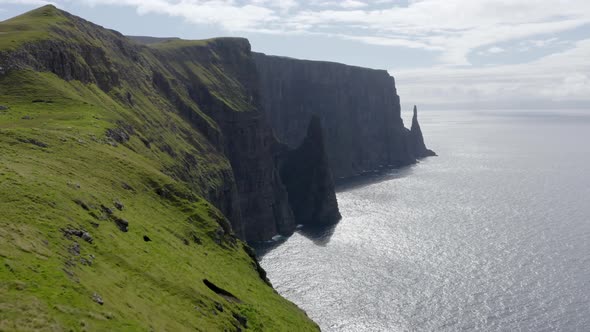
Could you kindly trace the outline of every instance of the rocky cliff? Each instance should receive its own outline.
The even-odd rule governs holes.
[[[410,138],[411,150],[416,158],[422,158],[432,156],[436,156],[436,153],[426,147],[421,129],[418,120],[418,115],[417,108],[418,107],[414,106],[413,111],[413,115],[411,129],[409,134]]]
[[[292,233],[296,222],[278,166],[285,147],[278,143],[260,110],[258,78],[246,39],[217,39],[202,41],[168,40],[148,47],[51,6],[47,6],[0,23],[0,212],[0,227],[2,327],[8,330],[34,330],[42,326],[54,330],[178,330],[234,331],[241,330],[318,330],[302,311],[278,295],[269,285],[250,248],[241,240],[263,240],[278,233]]]
[[[312,116],[307,130],[307,134],[299,147],[291,151],[287,151],[281,163],[281,176],[289,194],[289,202],[293,209],[296,223],[306,225],[321,225],[332,224],[340,220],[341,216],[339,212],[331,173],[326,156],[321,124],[318,116]]]
[[[237,201],[232,203],[239,207],[240,214],[239,218],[230,218],[234,230],[240,237],[249,241],[266,240],[277,234],[290,235],[294,230],[296,225],[291,208],[275,162],[278,144],[260,109],[258,98],[258,80],[248,41],[244,39],[232,38],[220,38],[204,44],[184,41],[169,41],[159,44],[153,44],[152,51],[160,61],[166,65],[177,81],[176,91],[183,89],[192,101],[219,126],[221,133],[221,149],[231,164],[237,190]]]
[[[417,136],[410,135],[410,131],[405,128],[400,113],[400,100],[397,94],[394,79],[385,70],[375,70],[327,62],[300,60],[254,53],[254,57],[261,82],[261,97],[263,108],[278,138],[290,146],[295,147],[303,140],[311,117],[316,114],[323,126],[328,163],[335,178],[349,177],[367,171],[389,166],[398,167],[414,163],[417,157],[423,157],[421,151],[413,151],[417,145],[413,143]]]

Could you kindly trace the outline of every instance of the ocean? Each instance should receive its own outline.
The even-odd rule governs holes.
[[[419,115],[427,146],[440,154],[410,167],[363,176],[339,185],[337,196],[343,219],[334,227],[301,229],[288,239],[258,247],[261,263],[278,292],[302,308],[325,331],[590,331],[590,111],[422,111]]]

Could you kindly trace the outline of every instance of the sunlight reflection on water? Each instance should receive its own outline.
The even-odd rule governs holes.
[[[479,113],[467,112],[422,112],[421,121],[427,144],[441,156],[427,159],[415,166],[341,187],[338,197],[343,219],[337,226],[322,230],[303,229],[271,250],[258,249],[263,255],[261,262],[278,291],[301,307],[326,331],[466,331],[475,330],[498,331],[590,331],[590,205],[586,202],[590,194],[590,148],[587,143],[590,136],[590,113],[512,112]]]

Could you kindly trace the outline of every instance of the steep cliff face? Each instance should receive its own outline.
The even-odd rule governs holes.
[[[240,218],[230,219],[234,230],[240,237],[249,241],[266,240],[277,234],[290,235],[294,230],[296,225],[290,205],[275,162],[277,143],[271,129],[260,110],[258,94],[259,89],[256,68],[252,59],[249,42],[245,39],[233,38],[219,38],[206,43],[189,41],[169,41],[153,44],[152,51],[174,76],[178,83],[175,89],[184,89],[191,100],[218,125],[222,133],[221,143],[223,151],[230,161],[237,188],[237,204],[240,209]]]
[[[172,40],[165,44],[146,48],[117,33],[103,28],[48,5],[0,24],[0,206],[0,268],[2,315],[2,327],[8,330],[33,330],[42,327],[54,330],[84,329],[101,331],[116,330],[270,330],[274,331],[317,330],[317,326],[293,304],[280,297],[270,286],[250,249],[239,239],[262,239],[283,231],[290,232],[295,224],[277,165],[278,145],[258,108],[256,72],[246,40],[224,39],[192,42]]]
[[[327,160],[324,146],[322,128],[318,116],[312,116],[308,127],[307,134],[300,146],[292,151],[288,151],[281,165],[281,176],[289,194],[289,200],[294,212],[296,223],[306,225],[321,225],[332,224],[341,219],[336,198],[333,180]]]
[[[338,178],[347,177],[386,166],[401,166],[415,163],[414,145],[410,143],[409,131],[405,128],[400,115],[400,101],[396,91],[394,78],[383,70],[375,70],[326,62],[299,60],[253,53],[261,81],[261,96],[263,108],[273,127],[278,138],[294,148],[303,140],[310,118],[314,115],[319,117],[323,126],[328,162],[334,176]]]
[[[417,106],[414,105],[413,111],[413,115],[411,129],[409,135],[409,139],[412,149],[413,153],[416,158],[422,158],[432,156],[436,156],[436,153],[426,147],[421,129],[418,121],[418,117]]]

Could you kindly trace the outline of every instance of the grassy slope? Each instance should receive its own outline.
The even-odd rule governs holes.
[[[253,111],[253,106],[250,102],[250,97],[245,93],[237,75],[233,70],[236,62],[241,64],[248,63],[250,55],[245,53],[247,49],[249,53],[249,44],[246,39],[236,38],[217,38],[204,40],[167,40],[163,42],[148,45],[157,51],[164,59],[171,60],[166,62],[174,72],[190,82],[191,75],[195,75],[209,90],[211,94],[230,108],[238,112]],[[223,55],[219,53],[230,48],[227,44],[232,44],[229,52],[233,58],[228,61],[224,61]],[[198,61],[194,61],[193,54],[204,54]]]
[[[214,239],[224,216],[199,196],[200,192],[164,172],[177,161],[155,147],[158,143],[172,145],[180,152],[194,153],[201,167],[194,172],[212,186],[219,185],[219,173],[229,167],[226,159],[214,151],[202,137],[173,113],[157,112],[168,102],[140,87],[122,86],[107,93],[92,84],[63,80],[51,73],[19,70],[0,76],[0,104],[11,107],[0,113],[0,330],[77,330],[100,331],[111,330],[200,331],[236,330],[239,324],[233,314],[247,316],[247,329],[271,331],[315,330],[316,326],[294,305],[280,297],[261,280],[239,241],[234,244],[230,236],[225,236],[220,246]],[[14,49],[25,43],[56,37],[46,28],[69,23],[60,13],[50,6],[0,24],[0,51]],[[147,119],[152,126],[146,125],[126,143],[114,146],[104,135],[106,130],[122,120],[139,127]],[[234,294],[241,302],[228,300],[216,294],[202,283],[205,278]],[[100,205],[109,206],[117,217],[129,221],[129,232],[120,231],[111,217],[101,210]],[[63,228],[85,229],[93,236],[93,242],[89,243],[77,237],[65,237]],[[118,97],[119,89],[132,91],[137,101],[134,106],[123,104]],[[100,305],[92,299],[94,292],[102,297],[105,305]],[[115,199],[125,204],[122,211],[113,208]],[[165,131],[167,125],[180,128],[178,132]],[[154,142],[150,148],[139,139],[146,138]],[[216,303],[223,305],[223,312],[216,308]],[[144,234],[153,240],[145,243]]]

